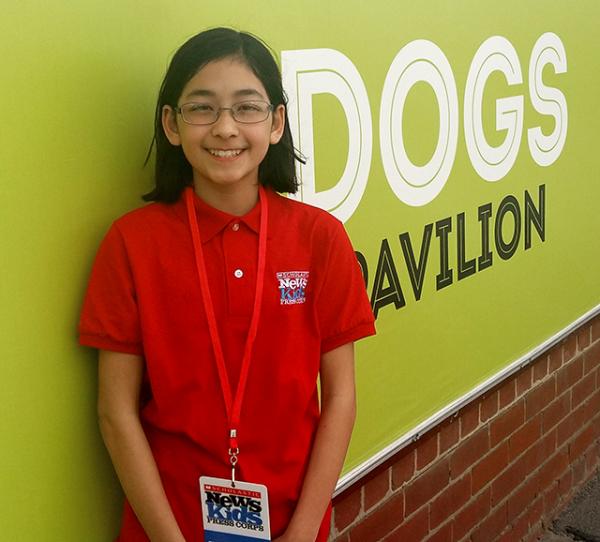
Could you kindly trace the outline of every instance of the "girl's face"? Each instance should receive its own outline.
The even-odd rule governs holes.
[[[215,123],[207,125],[189,125],[169,106],[164,106],[162,113],[163,128],[171,144],[180,145],[193,170],[194,185],[205,190],[232,191],[258,184],[258,169],[270,145],[279,142],[283,132],[285,119],[284,107],[280,104],[264,121],[253,124],[244,124],[236,121],[229,110],[222,111]],[[207,64],[195,74],[185,86],[178,101],[178,106],[192,102],[198,102],[209,105],[216,109],[223,107],[227,108],[241,101],[253,100],[270,102],[264,86],[247,65],[237,58],[224,58]]]

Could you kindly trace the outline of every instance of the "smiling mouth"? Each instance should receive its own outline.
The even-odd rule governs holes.
[[[217,157],[224,158],[232,158],[237,156],[244,150],[242,149],[221,150],[219,149],[207,149],[210,154]]]

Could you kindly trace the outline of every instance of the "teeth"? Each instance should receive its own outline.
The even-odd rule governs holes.
[[[219,157],[234,157],[238,155],[242,152],[241,149],[235,150],[225,150],[209,149],[209,152],[213,155]]]

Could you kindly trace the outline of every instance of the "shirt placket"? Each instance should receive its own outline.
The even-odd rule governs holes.
[[[250,317],[252,310],[253,298],[255,293],[256,279],[257,234],[239,220],[229,222],[223,233],[223,249],[225,264],[225,278],[227,286],[228,310],[228,316]]]

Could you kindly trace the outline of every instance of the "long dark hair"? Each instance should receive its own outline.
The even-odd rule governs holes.
[[[269,186],[279,192],[295,193],[299,187],[295,167],[295,161],[305,162],[299,152],[295,150],[287,116],[287,98],[283,89],[280,71],[269,48],[258,38],[248,33],[226,28],[214,28],[197,34],[184,43],[173,56],[160,88],[155,112],[154,135],[146,160],[148,162],[154,145],[156,146],[155,179],[155,186],[152,191],[143,196],[143,200],[170,203],[178,200],[184,188],[192,183],[192,169],[183,152],[181,146],[174,146],[167,139],[162,126],[162,110],[165,105],[175,107],[186,84],[207,63],[227,57],[235,57],[245,63],[262,83],[273,106],[282,105],[286,106],[284,131],[279,143],[270,146],[266,155],[259,167],[258,177],[262,185]]]

